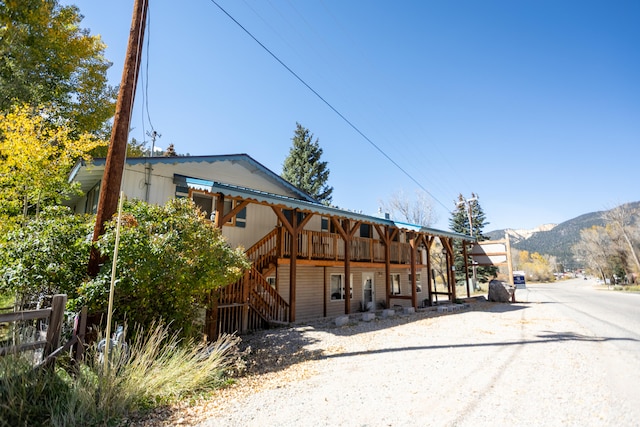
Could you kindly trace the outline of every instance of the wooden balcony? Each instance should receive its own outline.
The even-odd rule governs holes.
[[[345,257],[344,241],[340,235],[336,233],[303,230],[298,237],[298,259],[344,261]],[[380,240],[372,238],[354,237],[351,242],[350,253],[350,260],[356,262],[385,263],[385,246]],[[390,250],[390,263],[395,264],[409,264],[411,247],[408,243],[392,242]],[[288,259],[291,255],[291,237],[286,229],[281,228],[279,236],[282,250],[279,256]]]

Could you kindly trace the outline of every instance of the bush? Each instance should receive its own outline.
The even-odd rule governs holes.
[[[181,330],[184,335],[193,336],[197,331],[196,321],[199,315],[199,308],[204,308],[207,296],[213,291],[237,280],[250,265],[242,249],[231,249],[219,230],[206,220],[190,199],[173,199],[164,206],[151,205],[140,201],[128,201],[124,204],[116,271],[117,283],[114,296],[114,318],[121,323],[126,322],[135,325],[149,325],[155,320],[161,319],[170,324],[173,330]],[[116,223],[112,222],[106,226],[105,233],[98,242],[99,249],[106,258],[98,276],[93,280],[84,284],[80,290],[82,303],[88,305],[91,311],[104,311],[107,307],[111,275],[111,258],[115,245]]]
[[[57,293],[66,293],[71,299],[78,296],[78,285],[86,279],[86,266],[89,255],[93,225],[87,216],[72,215],[70,209],[63,207],[49,207],[44,209],[39,218],[26,221],[23,226],[11,229],[0,242],[0,293],[13,293],[19,295],[23,302],[33,302],[45,295]]]
[[[125,202],[117,262],[117,283],[114,296],[114,320],[123,325],[126,318],[128,324],[149,326],[154,320],[163,319],[174,330],[181,330],[184,336],[194,336],[198,331],[196,321],[211,292],[237,280],[250,265],[242,249],[231,249],[219,230],[206,220],[190,199],[170,200],[165,206],[150,205],[140,201]],[[46,295],[64,293],[68,295],[69,308],[76,311],[83,305],[88,305],[90,313],[101,314],[107,309],[111,276],[111,259],[115,245],[115,222],[107,223],[105,234],[96,242],[105,259],[97,278],[88,281],[86,272],[94,223],[91,217],[74,215],[65,207],[46,208],[39,218],[29,220],[20,228],[13,228],[4,238],[0,237],[0,293],[18,294],[23,300],[36,301]]]

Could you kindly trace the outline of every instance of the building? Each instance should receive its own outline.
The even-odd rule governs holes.
[[[127,197],[162,205],[172,197],[190,197],[221,231],[233,247],[243,246],[253,266],[241,280],[224,288],[211,306],[207,316],[207,334],[212,337],[222,332],[244,332],[265,327],[274,323],[285,323],[321,317],[330,317],[393,306],[418,308],[430,305],[442,294],[451,302],[456,299],[453,265],[455,239],[470,242],[474,239],[462,234],[422,227],[323,205],[246,154],[230,155],[134,158],[126,159],[122,190]],[[95,212],[106,159],[96,159],[90,164],[80,162],[73,168],[69,179],[79,183],[85,195],[66,202],[76,213]],[[440,292],[435,287],[433,254],[434,242],[445,266],[439,269],[443,281]]]

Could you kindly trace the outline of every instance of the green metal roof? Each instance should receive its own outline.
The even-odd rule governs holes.
[[[445,231],[368,215],[361,213],[329,206],[316,202],[312,202],[255,190],[208,180],[199,179],[175,174],[174,183],[188,186],[195,189],[204,190],[214,193],[220,193],[226,196],[252,200],[257,202],[280,206],[290,209],[297,209],[303,211],[308,211],[328,216],[338,216],[364,222],[395,227],[401,229],[439,236],[470,241],[475,241],[476,239],[467,235],[450,231]]]

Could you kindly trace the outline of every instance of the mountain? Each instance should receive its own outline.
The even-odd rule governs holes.
[[[604,227],[605,223],[603,216],[606,211],[599,211],[582,215],[557,225],[551,224],[543,225],[531,230],[518,230],[510,229],[496,230],[483,234],[492,240],[499,240],[504,238],[506,233],[510,236],[511,246],[516,249],[554,256],[566,269],[578,268],[573,258],[572,247],[580,240],[580,230],[596,225]],[[633,208],[640,208],[640,202],[633,202],[628,205]]]

